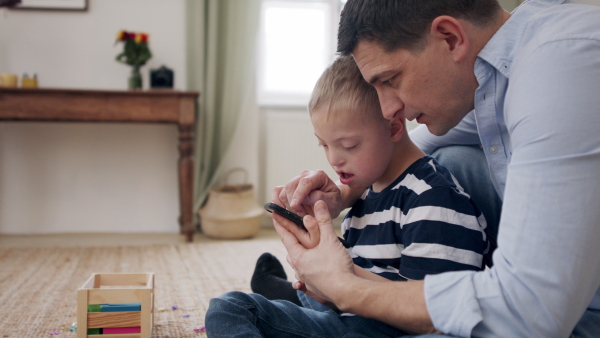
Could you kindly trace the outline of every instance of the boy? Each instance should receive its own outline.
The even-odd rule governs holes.
[[[376,91],[364,80],[352,57],[338,57],[323,74],[316,84],[309,105],[310,116],[319,144],[324,150],[329,162],[339,176],[342,184],[366,190],[346,216],[342,225],[343,236],[353,246],[347,250],[355,263],[354,274],[375,281],[388,279],[401,281],[423,279],[425,275],[455,270],[480,270],[483,266],[483,256],[489,246],[484,232],[485,220],[479,211],[448,171],[414,145],[408,137],[402,116],[388,122],[382,115]],[[232,327],[238,332],[272,335],[290,334],[299,336],[316,334],[330,336],[364,332],[370,335],[394,336],[405,333],[385,323],[349,314],[340,315],[300,293],[298,299],[279,262],[271,255],[265,254],[260,257],[251,283],[253,291],[265,297],[232,292],[212,300],[206,317],[207,333],[212,334],[227,334]],[[287,299],[297,304],[293,304],[276,299]]]

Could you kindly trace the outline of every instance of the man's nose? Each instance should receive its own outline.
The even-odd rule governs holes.
[[[378,93],[381,107],[384,118],[391,120],[399,114],[402,114],[404,107],[404,103],[395,92],[391,89],[385,89],[378,91]]]

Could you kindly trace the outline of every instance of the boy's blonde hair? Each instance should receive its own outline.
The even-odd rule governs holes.
[[[315,109],[324,108],[329,115],[335,112],[339,113],[349,111],[357,113],[362,117],[378,117],[383,118],[379,100],[375,88],[365,81],[352,56],[340,56],[332,62],[319,78],[314,88],[309,102],[308,109],[311,114]]]

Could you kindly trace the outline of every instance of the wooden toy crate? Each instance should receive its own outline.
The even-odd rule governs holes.
[[[77,292],[77,338],[150,338],[153,324],[154,292],[154,273],[142,273],[140,274],[93,274]],[[119,304],[121,303],[141,303],[140,311],[116,312],[88,312],[88,305],[101,304]],[[140,333],[114,334],[98,334],[88,335],[88,329],[101,328],[123,328],[126,327],[140,327]]]

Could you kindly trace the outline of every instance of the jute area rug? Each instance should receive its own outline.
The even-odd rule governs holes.
[[[68,330],[76,320],[76,292],[93,273],[132,273],[155,272],[155,303],[153,337],[204,337],[206,333],[193,331],[204,326],[204,318],[210,299],[232,290],[250,292],[250,280],[257,258],[264,252],[270,252],[279,258],[285,267],[289,277],[294,277],[285,260],[286,252],[278,237],[244,240],[215,240],[198,243],[133,246],[45,248],[0,248],[0,337],[75,337],[77,333]]]

